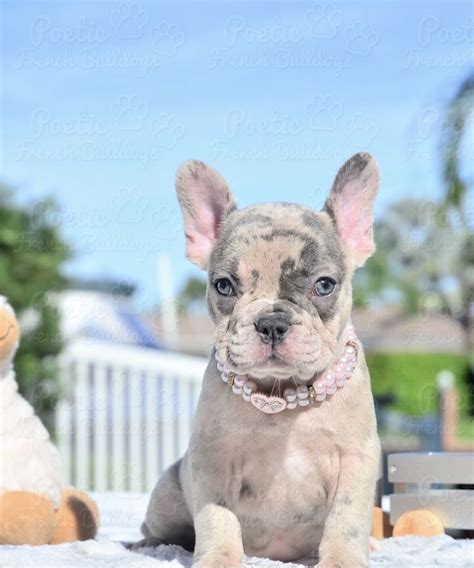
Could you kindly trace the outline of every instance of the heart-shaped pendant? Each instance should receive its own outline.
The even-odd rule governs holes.
[[[278,413],[284,410],[287,406],[287,402],[282,398],[274,396],[268,396],[264,394],[260,393],[253,393],[250,397],[250,402],[259,410],[265,413],[269,414],[273,414]]]

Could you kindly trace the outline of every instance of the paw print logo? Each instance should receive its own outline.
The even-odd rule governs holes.
[[[357,144],[362,146],[366,145],[375,139],[379,131],[378,126],[373,116],[361,113],[357,113],[346,122],[345,132],[346,132],[347,139],[350,143]]]
[[[152,232],[151,235],[154,239],[158,239],[168,241],[175,241],[181,232],[181,216],[179,211],[176,206],[166,205],[162,205],[154,210],[151,217]]]
[[[184,136],[185,131],[184,126],[180,118],[172,114],[163,113],[152,123],[153,137],[155,142],[159,147],[167,149],[174,148],[177,144]]]
[[[372,52],[374,47],[379,43],[379,37],[374,28],[368,25],[364,26],[359,23],[357,23],[347,29],[345,33],[345,42],[346,50],[353,55],[362,56],[368,56]]]
[[[141,223],[144,219],[150,205],[149,200],[135,188],[121,188],[115,197],[112,203],[115,215],[115,219],[120,223],[135,224]]]
[[[422,140],[431,139],[436,129],[441,125],[443,121],[438,108],[431,107],[423,110],[417,117],[415,123],[415,132],[417,140]]]
[[[130,132],[141,130],[149,113],[149,109],[148,105],[141,97],[133,96],[122,96],[114,106],[114,111],[116,118],[116,125],[119,130]]]
[[[166,22],[162,22],[159,26],[153,29],[152,34],[152,44],[155,51],[162,54],[170,55],[174,55],[177,51],[184,43],[184,34],[180,28],[177,25]]]
[[[313,130],[322,131],[333,131],[337,128],[339,120],[340,120],[343,114],[343,106],[339,99],[333,95],[319,95],[314,97],[313,101],[306,106],[306,113],[310,122],[310,125]]]
[[[310,33],[313,38],[324,39],[331,39],[335,37],[343,21],[343,15],[341,11],[333,5],[316,5],[308,11],[306,18],[310,26]]]
[[[121,4],[112,14],[112,23],[114,27],[117,38],[129,40],[132,39],[138,39],[143,37],[145,27],[148,22],[148,15],[139,4]]]

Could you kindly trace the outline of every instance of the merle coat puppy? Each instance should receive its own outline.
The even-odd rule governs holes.
[[[206,370],[189,447],[184,457],[166,471],[153,491],[142,530],[146,539],[137,545],[173,543],[195,550],[194,565],[207,568],[242,567],[244,554],[286,561],[314,558],[320,568],[358,568],[368,565],[368,542],[379,458],[379,446],[369,376],[362,349],[350,325],[352,275],[374,251],[372,232],[374,202],[380,181],[375,159],[362,152],[349,159],[339,171],[321,213],[294,204],[272,203],[239,209],[226,181],[214,170],[200,161],[187,161],[178,169],[176,187],[183,215],[187,258],[208,272],[207,304],[216,326],[215,349]]]

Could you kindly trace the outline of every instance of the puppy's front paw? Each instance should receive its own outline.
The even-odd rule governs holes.
[[[324,555],[316,566],[316,568],[368,568],[368,560],[360,556],[349,553],[345,554],[341,552],[338,554]]]
[[[342,559],[334,557],[335,558],[326,558],[322,560],[317,564],[315,568],[368,568],[368,564],[366,563],[355,562],[350,559]]]
[[[193,560],[193,568],[245,568],[242,556],[239,552],[231,549],[223,549],[206,554],[198,558]]]

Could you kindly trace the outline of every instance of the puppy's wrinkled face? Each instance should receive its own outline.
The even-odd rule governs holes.
[[[336,348],[335,339],[350,310],[350,276],[345,256],[333,224],[327,214],[311,212],[295,205],[285,204],[272,204],[253,207],[232,213],[227,220],[209,262],[208,307],[217,327],[217,348],[230,367],[239,372],[250,373],[257,378],[298,376],[305,380],[326,366]]]
[[[345,164],[337,176],[323,212],[317,212],[292,204],[281,203],[258,205],[237,211],[233,197],[223,179],[212,169],[200,162],[187,162],[178,170],[177,184],[178,196],[183,209],[188,255],[196,264],[208,270],[208,307],[216,326],[216,349],[229,368],[238,373],[249,374],[258,379],[292,378],[306,382],[316,373],[322,371],[333,361],[340,335],[350,316],[351,304],[351,280],[354,269],[362,264],[373,251],[372,232],[372,210],[378,183],[378,171],[374,161],[368,154],[358,154]]]

